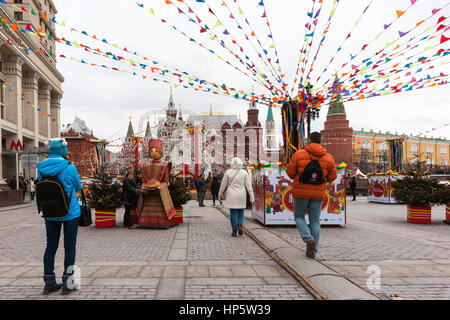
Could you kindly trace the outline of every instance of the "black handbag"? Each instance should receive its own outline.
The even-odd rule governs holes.
[[[80,206],[81,216],[80,214],[79,222],[79,226],[82,227],[87,227],[91,225],[92,224],[92,220],[91,209],[88,205],[86,201],[85,196],[83,191],[81,191],[81,198],[82,202]]]

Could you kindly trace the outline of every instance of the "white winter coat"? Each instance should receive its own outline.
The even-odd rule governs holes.
[[[255,202],[254,201],[254,196],[251,179],[249,175],[246,171],[242,169],[242,161],[238,158],[234,158],[231,163],[231,169],[226,171],[222,180],[219,192],[219,199],[223,196],[225,190],[225,197],[224,206],[230,209],[246,209],[247,191],[249,194],[251,203]]]

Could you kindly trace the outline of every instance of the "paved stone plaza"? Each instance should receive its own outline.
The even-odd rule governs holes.
[[[337,226],[328,226],[322,227],[320,242],[320,249],[317,258],[331,268],[349,278],[362,286],[366,286],[368,276],[367,267],[373,265],[379,266],[381,270],[381,289],[374,291],[383,293],[389,296],[397,295],[406,299],[450,299],[450,226],[442,222],[445,218],[445,207],[432,207],[432,225],[412,224],[406,222],[406,205],[370,203],[362,196],[354,202],[347,200],[347,224],[344,228]],[[279,227],[271,226],[267,228],[296,247],[304,250],[304,245],[301,241],[297,229],[292,227]],[[250,212],[246,212],[247,216],[251,216]]]
[[[211,201],[206,201],[207,208],[198,208],[196,201],[191,201],[185,208],[185,223],[168,230],[151,230],[125,229],[121,227],[123,210],[118,211],[117,227],[112,229],[80,228],[77,246],[77,264],[81,270],[81,290],[68,296],[62,296],[58,293],[42,296],[42,257],[45,247],[45,228],[42,220],[37,214],[34,206],[0,211],[0,299],[223,299],[254,299],[259,300],[282,299],[315,299],[312,295],[294,278],[274,261],[256,242],[247,235],[232,239],[229,221],[221,212],[211,207]],[[368,278],[367,267],[374,264],[381,268],[381,287],[376,293],[401,296],[406,299],[450,299],[450,230],[448,225],[441,223],[445,216],[443,207],[433,208],[431,225],[415,225],[406,223],[406,206],[368,203],[365,198],[360,198],[355,202],[348,202],[348,224],[344,227],[323,227],[318,258],[328,266],[364,287]],[[304,247],[295,226],[273,227],[265,228],[303,251]],[[56,273],[59,278],[62,274],[63,252],[63,239],[56,257]]]
[[[123,210],[119,210],[117,227],[113,229],[80,228],[77,245],[77,264],[81,270],[81,290],[68,296],[62,296],[58,293],[42,296],[43,283],[42,276],[43,271],[42,258],[45,247],[45,228],[42,220],[37,214],[34,206],[20,209],[0,212],[0,235],[3,240],[0,246],[0,299],[187,299],[251,299],[260,300],[283,299],[313,299],[313,296],[275,262],[247,235],[237,238],[232,238],[230,224],[223,214],[211,207],[211,203],[207,200],[208,208],[197,208],[197,201],[188,203],[185,213],[185,223],[168,230],[151,230],[125,229],[121,227]],[[56,258],[56,273],[58,277],[63,273],[63,242],[62,238]]]

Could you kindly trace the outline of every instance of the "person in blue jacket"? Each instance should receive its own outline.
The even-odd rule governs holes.
[[[45,251],[43,260],[44,264],[44,281],[45,285],[43,294],[47,294],[56,291],[62,288],[62,294],[67,294],[74,290],[73,285],[68,285],[67,281],[73,274],[75,264],[76,248],[76,244],[80,213],[80,207],[77,196],[77,192],[83,189],[76,167],[65,158],[68,153],[67,142],[63,139],[51,139],[49,142],[49,154],[48,158],[38,164],[38,182],[41,181],[43,175],[52,176],[58,175],[59,178],[68,196],[72,195],[70,201],[69,212],[67,216],[60,218],[46,218],[45,221],[47,241],[47,246]],[[58,247],[62,226],[64,226],[64,273],[62,277],[63,284],[57,284],[54,270],[54,263],[55,257]]]

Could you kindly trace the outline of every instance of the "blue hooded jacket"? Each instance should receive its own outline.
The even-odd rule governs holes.
[[[48,218],[47,220],[54,221],[69,221],[78,218],[80,215],[80,206],[77,198],[76,193],[82,189],[82,186],[76,167],[70,164],[69,161],[58,155],[50,155],[47,159],[38,164],[38,181],[42,181],[42,175],[46,175],[53,176],[58,174],[58,177],[62,183],[68,197],[72,194],[69,209],[69,214],[65,217],[52,219]]]

